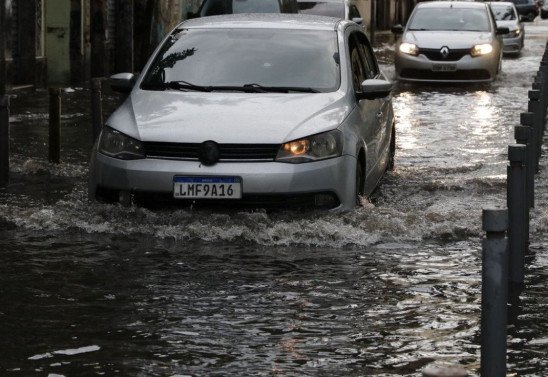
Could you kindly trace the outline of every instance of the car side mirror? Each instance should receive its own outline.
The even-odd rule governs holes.
[[[521,15],[519,17],[519,21],[522,22],[528,21],[527,20],[527,18],[525,16]]]
[[[357,94],[358,99],[364,99],[371,100],[379,98],[383,98],[389,96],[393,88],[393,83],[389,81],[380,79],[368,79],[363,81],[361,85],[361,92]]]
[[[501,35],[508,34],[510,32],[508,27],[497,27],[496,32],[497,35]]]
[[[401,24],[397,24],[397,25],[392,26],[391,30],[392,32],[393,33],[397,35],[402,34],[403,34],[404,30],[403,26]]]
[[[119,73],[112,75],[109,79],[109,83],[112,89],[112,90],[123,93],[130,93],[133,88],[135,81],[135,75],[132,73]]]
[[[363,18],[359,17],[356,17],[352,18],[352,21],[359,25],[362,25],[363,23]]]
[[[193,12],[188,12],[187,15],[187,19],[191,19],[199,17],[198,16],[198,14]]]

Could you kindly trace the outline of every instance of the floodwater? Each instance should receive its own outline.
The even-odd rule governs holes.
[[[12,99],[12,137],[11,186],[0,191],[0,376],[208,376],[249,375],[266,376],[420,376],[425,365],[446,362],[463,366],[473,375],[479,374],[479,326],[481,295],[481,209],[505,206],[506,145],[513,143],[513,127],[519,124],[519,114],[527,109],[527,94],[548,38],[548,21],[527,24],[527,44],[520,58],[505,58],[499,81],[483,86],[420,86],[400,85],[394,99],[397,122],[396,170],[387,175],[378,191],[358,209],[346,214],[252,210],[149,209],[92,203],[86,200],[87,163],[91,137],[86,90],[75,88],[64,94],[61,165],[47,163],[47,92],[17,93]],[[548,163],[546,155],[541,160],[542,172],[536,177],[536,208],[532,212],[530,253],[527,257],[526,286],[509,315],[508,370],[520,376],[548,376],[548,282]],[[391,75],[392,42],[377,46],[385,71]],[[111,111],[120,98],[109,93],[105,99],[106,112]]]

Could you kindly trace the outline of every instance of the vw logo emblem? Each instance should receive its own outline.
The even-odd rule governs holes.
[[[218,145],[213,141],[206,141],[200,145],[198,154],[199,160],[203,165],[207,166],[211,166],[215,164],[219,161],[220,153]]]
[[[450,52],[448,47],[447,46],[443,46],[440,50],[440,52],[441,56],[445,59],[449,56],[449,52]]]

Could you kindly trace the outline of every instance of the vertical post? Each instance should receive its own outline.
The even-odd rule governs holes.
[[[10,147],[9,122],[9,97],[5,95],[1,95],[0,98],[0,187],[5,186],[9,183],[9,151]]]
[[[60,138],[61,104],[61,88],[50,88],[49,91],[49,151],[48,160],[53,163],[60,163]]]
[[[528,112],[533,113],[530,126],[534,129],[532,137],[535,139],[535,171],[538,171],[540,157],[542,145],[542,132],[544,125],[544,119],[542,119],[542,115],[540,97],[540,90],[530,90],[528,93],[529,100],[528,105]]]
[[[481,377],[495,377],[506,376],[506,360],[507,316],[508,284],[508,243],[504,233],[508,227],[508,214],[507,210],[484,210],[482,216],[483,230],[487,232],[482,244],[482,292],[481,315]]]
[[[526,145],[526,186],[527,200],[529,208],[534,208],[535,201],[534,198],[534,161],[535,157],[534,148],[534,139],[531,139],[531,134],[532,128],[525,126],[515,126],[515,138],[517,143],[520,144]],[[523,117],[524,113],[521,114]]]
[[[102,102],[102,83],[101,78],[91,78],[91,107],[92,132],[93,142],[95,142],[103,127]]]
[[[37,7],[36,0],[27,0],[25,1],[19,1],[17,10],[18,16],[17,27],[18,25],[19,60],[17,71],[17,79],[19,83],[35,85],[36,67],[36,23]]]
[[[6,36],[8,32],[6,25],[7,25],[5,14],[5,6],[6,8],[5,0],[0,0],[0,97],[6,93],[6,69],[5,58],[6,40]]]
[[[534,173],[538,172],[539,163],[537,151],[541,146],[537,145],[542,143],[542,138],[538,138],[538,130],[535,128],[537,124],[536,125],[535,118],[536,114],[533,112],[526,112],[520,114],[520,124],[529,128],[529,140],[531,147],[528,151],[528,156],[531,155],[531,163],[528,158],[527,163],[531,168],[530,170]]]
[[[133,0],[117,0],[117,6],[116,47],[116,51],[115,68],[117,73],[126,72],[130,73],[134,72],[134,59],[133,55],[134,47],[134,38],[133,34],[134,26],[134,15]]]
[[[526,146],[517,144],[508,146],[508,158],[510,163],[507,169],[507,199],[509,223],[509,229],[508,236],[510,259],[510,281],[514,283],[523,283],[524,279],[524,263],[525,253],[528,244],[529,212],[526,195],[526,170],[525,166],[526,158]]]
[[[91,21],[90,28],[91,58],[91,76],[94,77],[106,76],[107,72],[108,63],[106,41],[106,1],[100,0],[95,0],[90,2],[90,17]]]

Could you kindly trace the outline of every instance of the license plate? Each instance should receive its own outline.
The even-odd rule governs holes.
[[[177,199],[241,199],[242,195],[242,188],[241,179],[237,177],[174,177],[173,182],[173,196]]]
[[[453,72],[457,70],[456,64],[433,64],[432,69],[433,71],[440,72]]]

